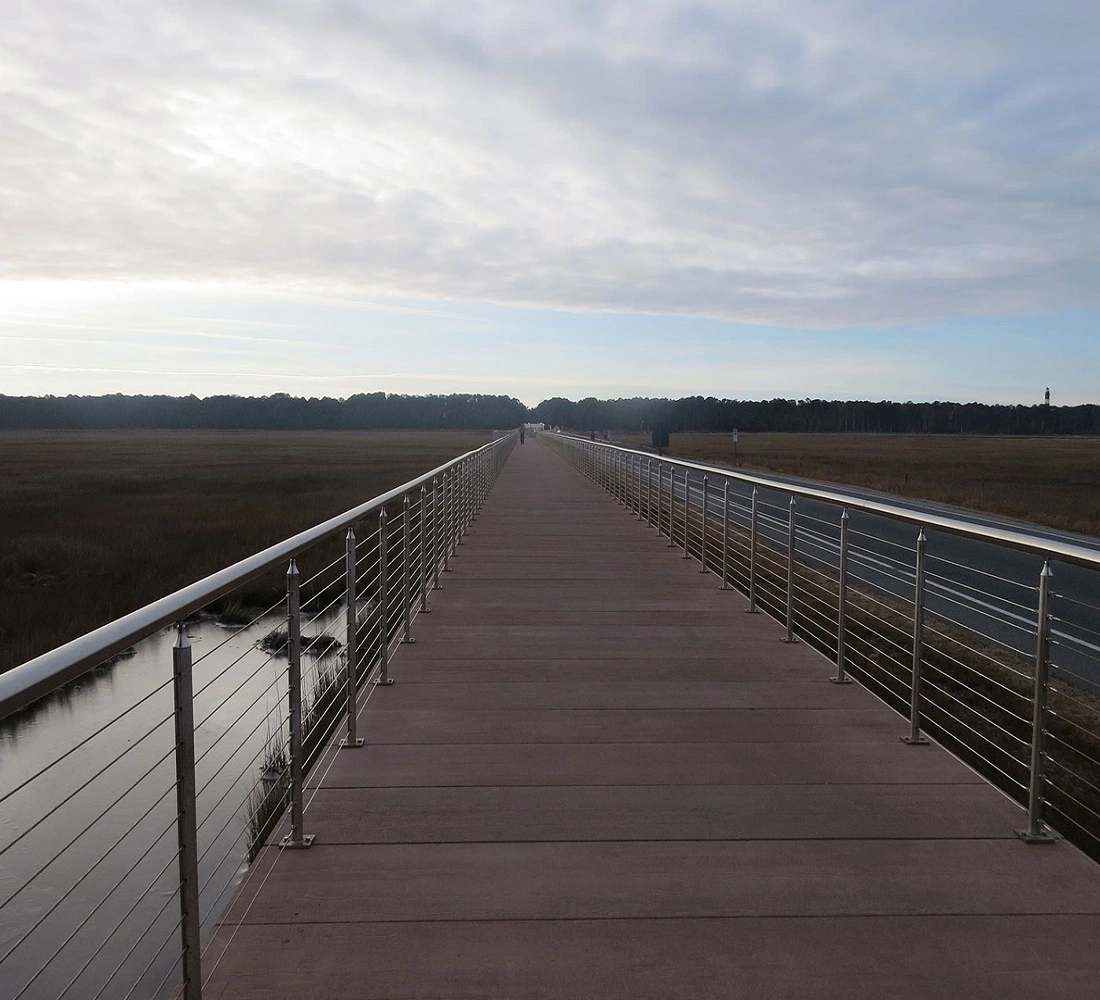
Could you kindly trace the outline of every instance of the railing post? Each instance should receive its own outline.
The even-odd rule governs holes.
[[[625,471],[625,457],[621,452],[617,452],[615,456],[616,468],[616,490],[617,498],[621,506],[627,506],[626,476]]]
[[[916,541],[913,623],[913,643],[910,730],[908,737],[902,737],[903,742],[912,745],[925,745],[929,742],[921,735],[921,673],[923,642],[924,596],[924,554],[927,537],[922,526]]]
[[[453,491],[452,483],[453,475],[451,469],[443,472],[442,489],[442,507],[443,555],[443,572],[451,572],[449,564],[452,540],[451,536],[450,521],[452,514],[453,497],[450,495]]]
[[[401,604],[403,620],[403,633],[402,642],[408,644],[416,641],[411,635],[411,506],[409,496],[407,492],[403,496],[402,515],[402,589]]]
[[[458,548],[461,544],[463,495],[462,462],[456,462],[452,469],[452,557],[459,557]]]
[[[652,526],[653,515],[652,498],[652,460],[647,458],[646,461],[646,483],[645,490],[646,524]]]
[[[442,589],[439,579],[440,565],[440,528],[439,505],[440,494],[438,477],[433,477],[432,500],[432,519],[431,523],[432,533],[432,555],[433,591]]]
[[[456,547],[455,554],[457,557],[457,546],[462,545],[467,526],[468,478],[467,460],[463,460],[458,463],[457,469],[458,481],[457,485],[458,493],[456,532]]]
[[[674,539],[675,491],[675,465],[670,464],[669,506],[669,540],[668,547],[673,549],[676,545]]]
[[[468,461],[469,465],[468,470],[468,506],[467,527],[469,528],[476,517],[478,508],[478,501],[477,496],[479,487],[478,483],[477,460],[476,456]]]
[[[663,515],[664,502],[663,501],[663,477],[664,467],[663,462],[658,462],[657,491],[657,503],[656,534],[658,538],[662,535]]]
[[[393,681],[388,675],[389,651],[389,598],[388,565],[388,516],[384,506],[379,513],[379,611],[381,624],[380,635],[380,675],[374,683],[379,686],[393,685]]]
[[[474,464],[472,459],[466,459],[463,463],[464,498],[463,535],[467,534],[471,526],[474,506]]]
[[[634,504],[637,520],[643,520],[642,463],[640,456],[631,456],[632,480]],[[648,521],[648,512],[645,518]]]
[[[704,574],[708,572],[706,560],[707,550],[707,524],[708,476],[704,473],[703,477],[702,496],[701,548],[701,566],[699,572]]]
[[[299,572],[295,561],[291,560],[287,573],[288,637],[288,697],[291,804],[291,831],[282,841],[282,848],[309,848],[315,836],[303,834],[303,748],[301,684],[301,621],[299,585],[300,581]]]
[[[1048,680],[1050,659],[1050,632],[1051,626],[1050,607],[1052,571],[1049,560],[1044,563],[1040,576],[1039,588],[1033,705],[1032,740],[1030,760],[1028,815],[1028,827],[1017,831],[1017,835],[1028,844],[1053,844],[1054,838],[1043,826],[1043,787],[1045,780],[1045,738],[1048,694],[1049,688]]]
[[[840,518],[839,553],[838,560],[838,614],[837,637],[837,675],[830,680],[838,684],[849,684],[852,680],[846,675],[847,593],[848,537],[849,512],[846,506],[842,511]]]
[[[756,602],[757,559],[758,541],[758,502],[759,490],[754,486],[751,499],[750,539],[749,580],[749,605],[746,612],[752,614],[759,613]]]
[[[685,492],[683,509],[684,521],[683,548],[682,559],[689,559],[689,553],[690,488],[691,478],[691,469],[685,470],[684,487]]]
[[[786,599],[786,634],[783,641],[789,643],[799,642],[794,633],[794,624],[793,615],[795,576],[796,550],[796,515],[797,505],[796,498],[792,495],[789,506],[788,538],[787,592]]]
[[[484,493],[484,485],[483,481],[484,473],[484,455],[479,451],[474,459],[475,477],[475,491],[473,515],[475,519],[479,516],[481,511]]]
[[[427,559],[427,493],[426,486],[422,485],[420,491],[420,510],[418,540],[418,572],[420,592],[420,613],[426,614],[431,613],[427,598],[428,584],[431,573]]]
[[[349,527],[346,539],[346,598],[347,602],[346,617],[346,670],[345,685],[347,720],[347,737],[340,742],[341,748],[354,748],[363,746],[363,740],[357,737],[357,693],[358,631],[357,598],[358,588],[356,535],[353,527]]]
[[[173,649],[173,674],[177,810],[178,862],[180,880],[181,950],[184,1000],[201,1000],[202,993],[197,824],[192,659],[191,645],[182,622],[177,625],[177,637]]]
[[[728,566],[729,548],[729,527],[730,523],[729,502],[729,481],[727,477],[724,481],[723,498],[723,528],[721,581],[720,590],[732,590],[729,580]]]

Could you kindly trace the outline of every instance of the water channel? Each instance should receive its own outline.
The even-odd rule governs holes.
[[[0,724],[0,996],[7,998],[154,997],[171,991],[179,979],[179,918],[172,673],[173,629],[143,640],[129,656],[93,672]],[[278,775],[270,769],[272,750],[286,743],[287,658],[261,650],[258,642],[285,620],[276,612],[237,632],[205,620],[187,626],[193,647],[200,866],[200,905],[205,933],[223,909],[248,866],[250,800]],[[303,657],[303,690],[307,697],[321,672],[334,670],[341,658],[339,654]],[[303,627],[303,633],[320,634],[337,625],[340,615],[332,611]]]

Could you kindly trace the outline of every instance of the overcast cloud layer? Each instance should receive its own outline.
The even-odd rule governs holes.
[[[1093,1],[931,0],[900,4],[852,0],[484,2],[110,2],[44,0],[7,9],[0,38],[0,277],[214,280],[293,288],[574,308],[706,314],[744,322],[812,326],[896,323],[1096,304],[1100,263],[1100,5]]]

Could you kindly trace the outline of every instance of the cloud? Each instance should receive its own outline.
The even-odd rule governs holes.
[[[7,14],[0,40],[0,235],[0,278],[235,282],[319,295],[424,297],[582,310],[616,310],[707,315],[751,323],[809,326],[900,323],[1097,303],[1100,217],[1095,178],[1100,172],[1100,9],[1090,0],[883,3],[806,0],[677,3],[655,0],[500,3],[382,2],[93,3],[89,0],[44,0]]]

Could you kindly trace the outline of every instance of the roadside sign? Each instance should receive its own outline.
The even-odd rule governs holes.
[[[732,430],[732,442],[737,445],[738,442],[738,431],[736,428]]]

